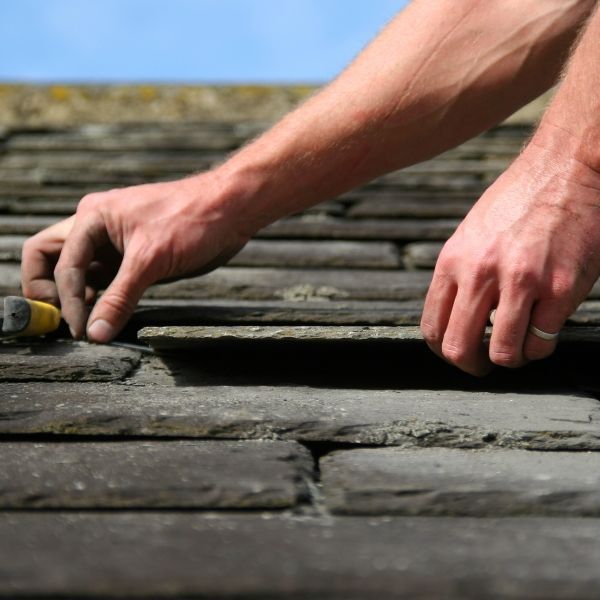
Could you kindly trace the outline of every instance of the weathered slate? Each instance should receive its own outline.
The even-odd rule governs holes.
[[[45,342],[29,343],[25,341],[0,343],[0,381],[113,381],[125,378],[139,362],[141,353],[127,348],[102,345],[95,345],[82,342]]]
[[[7,184],[0,179],[0,198],[11,200],[30,199],[78,200],[88,193],[110,189],[110,186],[47,186],[40,183],[30,183],[24,182]]]
[[[190,173],[186,172],[174,172],[168,175],[161,173],[150,175],[139,172],[135,174],[103,172],[88,170],[59,170],[44,168],[39,168],[35,170],[24,170],[0,169],[0,176],[5,185],[20,184],[25,183],[50,185],[87,184],[91,186],[102,185],[109,185],[113,187],[137,185],[152,181],[158,181],[184,177]]]
[[[294,300],[399,300],[423,298],[430,284],[431,274],[427,272],[393,270],[357,269],[300,269],[223,267],[205,275],[166,284],[153,286],[146,291],[145,298],[163,298],[196,299],[219,298],[257,300],[273,300],[277,299]]]
[[[68,200],[50,199],[50,200],[42,198],[38,199],[4,199],[0,198],[0,212],[16,215],[50,215],[54,216],[61,215],[69,215],[74,213],[80,198]]]
[[[141,326],[152,325],[195,325],[206,324],[225,325],[232,324],[339,325],[418,325],[421,317],[423,301],[419,299],[399,301],[357,301],[353,300],[343,301],[331,300],[327,302],[317,302],[266,300],[261,301],[217,299],[201,300],[176,300],[145,299],[141,302],[133,318],[136,324]],[[568,324],[600,326],[600,302],[596,300],[589,300],[584,302],[568,320]]]
[[[402,267],[402,262],[396,245],[388,242],[355,242],[333,241],[299,241],[251,240],[238,255],[233,258],[228,264],[232,266],[267,267],[335,268],[356,268],[397,269]]]
[[[0,296],[11,295],[20,295],[21,277],[21,269],[19,264],[5,263],[7,264],[0,264]]]
[[[449,176],[455,176],[465,174],[480,174],[485,175],[490,173],[494,173],[498,174],[506,169],[510,164],[511,160],[507,158],[481,158],[477,159],[461,158],[457,158],[450,156],[438,156],[438,157],[408,166],[396,172],[399,175],[410,173],[437,174],[445,174]]]
[[[67,383],[5,383],[0,390],[0,434],[34,434],[184,436],[204,438],[278,439],[339,442],[360,444],[459,447],[495,446],[547,450],[600,450],[600,405],[594,398],[567,394],[527,394],[504,391],[500,393],[451,390],[366,390],[313,388],[305,386],[225,386],[137,385],[134,378],[126,385],[111,385]],[[195,369],[202,369],[200,358]]]
[[[403,260],[404,264],[407,269],[433,269],[436,263],[444,244],[436,242],[415,242],[405,246],[403,250]]]
[[[237,348],[245,344],[275,344],[279,347],[283,344],[309,343],[313,344],[342,343],[346,345],[359,343],[380,344],[399,343],[407,341],[420,341],[422,337],[417,327],[363,326],[358,327],[337,325],[331,326],[273,326],[257,325],[249,326],[239,325],[237,326],[194,326],[146,327],[138,332],[138,339],[149,344],[155,349],[166,350],[194,348],[233,347]]]
[[[0,215],[0,234],[17,235],[29,235],[34,234],[43,229],[59,221],[60,217],[48,216],[32,216]]]
[[[370,514],[502,516],[527,514],[534,515],[600,516],[600,453],[540,452],[524,450],[465,450],[441,448],[383,448],[333,452],[319,461],[327,507],[336,514]]]
[[[418,326],[362,326],[322,325],[304,326],[230,325],[228,326],[192,326],[146,327],[139,331],[138,338],[158,349],[183,349],[192,347],[203,348],[222,346],[240,346],[244,344],[252,344],[267,343],[280,345],[300,343],[321,344],[343,342],[346,346],[359,343],[377,344],[381,347],[385,344],[401,344],[405,342],[418,342],[422,340],[422,335]],[[593,343],[600,344],[600,327],[575,327],[567,326],[561,332],[559,341],[565,344]],[[490,335],[491,327],[485,332]]]
[[[307,215],[302,217],[293,217],[281,220],[268,226],[260,231],[257,236],[263,238],[327,239],[412,241],[417,240],[445,240],[449,238],[459,224],[459,220],[451,219],[357,219],[348,220],[331,217],[315,217]]]
[[[0,236],[0,261],[7,262],[17,262],[21,260],[22,247],[27,237],[25,236],[7,235],[5,236]]]
[[[275,598],[499,598],[595,599],[600,585],[600,522],[595,519],[545,519],[541,518],[495,519],[399,518],[340,518],[296,519],[285,516],[164,513],[45,513],[3,513],[0,517],[0,554],[3,558],[0,574],[0,594],[4,597],[94,597],[113,598],[134,597]]]
[[[426,198],[411,201],[397,199],[393,197],[376,197],[363,200],[350,208],[347,216],[354,218],[437,218],[447,218],[458,217],[463,218],[473,206],[473,201],[463,200],[448,200],[444,202],[438,201],[433,202]]]
[[[422,310],[422,300],[413,300],[389,302],[383,301],[338,301],[316,302],[269,300],[260,301],[219,299],[215,300],[157,300],[145,299],[140,303],[133,317],[135,324],[139,326],[219,324],[283,324],[287,325],[318,324],[357,325],[415,325],[419,323]]]
[[[578,325],[591,325],[600,326],[600,300],[588,300],[581,303],[581,305],[577,308],[576,312],[569,317],[569,322]]]
[[[21,171],[42,169],[62,170],[73,171],[79,169],[84,169],[102,173],[145,174],[152,175],[176,172],[192,172],[207,168],[216,161],[221,160],[225,157],[225,153],[214,153],[210,154],[194,152],[151,152],[143,151],[113,152],[99,151],[92,149],[86,152],[58,151],[50,151],[40,152],[12,150],[9,154],[0,157],[0,171]]]
[[[395,220],[357,219],[351,220],[310,214],[302,217],[291,217],[277,222],[260,231],[257,236],[261,238],[364,240],[445,240],[452,234],[458,224],[458,220],[448,219],[399,219]],[[31,235],[61,219],[51,216],[34,216],[0,215],[0,234],[12,234]]]
[[[373,180],[372,184],[381,186],[392,187],[396,186],[406,188],[420,187],[425,186],[464,191],[470,191],[479,188],[487,182],[487,178],[479,173],[471,173],[457,174],[450,176],[445,173],[413,173],[401,171],[394,171]]]
[[[312,474],[312,458],[307,450],[295,442],[269,441],[151,441],[86,442],[52,443],[2,442],[2,468],[0,472],[0,509],[95,508],[193,508],[277,509],[295,506],[306,493],[304,480]]]
[[[71,131],[60,131],[50,134],[44,133],[40,134],[32,133],[12,135],[5,143],[5,150],[10,152],[14,150],[49,151],[106,151],[110,152],[186,150],[231,151],[245,141],[245,137],[237,135],[233,132],[204,131],[192,129],[185,131],[146,128],[135,131],[120,129],[113,132]]]

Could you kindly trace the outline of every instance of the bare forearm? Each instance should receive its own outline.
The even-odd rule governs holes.
[[[234,181],[235,210],[242,212],[250,233],[280,217],[324,200],[389,171],[429,158],[491,126],[549,87],[556,79],[579,28],[592,10],[594,2],[590,0],[506,0],[501,3],[473,0],[458,3],[453,0],[417,0],[395,19],[337,80],[220,168],[218,172],[226,187]]]
[[[560,153],[565,159],[565,169],[567,164],[574,168],[578,166],[589,167],[600,174],[600,96],[598,92],[600,88],[600,12],[596,11],[590,20],[570,60],[558,92],[543,118],[532,142],[554,153]]]

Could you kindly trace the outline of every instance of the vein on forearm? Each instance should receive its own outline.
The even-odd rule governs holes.
[[[233,171],[237,169],[256,183],[253,206],[264,223],[342,192],[386,172],[433,156],[488,128],[549,87],[555,79],[581,22],[585,20],[595,3],[590,0],[506,0],[501,3],[491,3],[487,0],[466,0],[458,4],[453,0],[416,0],[390,24],[333,83],[236,156],[228,167]]]

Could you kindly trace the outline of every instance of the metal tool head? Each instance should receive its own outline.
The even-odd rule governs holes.
[[[8,296],[4,298],[2,313],[2,335],[15,335],[25,330],[31,321],[31,309],[30,305],[25,298],[14,296]]]

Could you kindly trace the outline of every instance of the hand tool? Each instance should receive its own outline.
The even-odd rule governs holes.
[[[59,327],[61,319],[61,311],[56,307],[47,303],[16,296],[8,296],[4,298],[3,310],[0,306],[0,340],[31,336],[41,336],[53,332]],[[114,340],[109,345],[128,348],[150,354],[154,354],[153,350],[147,346]]]
[[[59,309],[52,305],[47,303],[16,296],[8,296],[4,298],[3,309],[0,313],[1,337],[6,338],[33,336],[40,336],[55,331],[60,323],[61,314]]]

